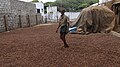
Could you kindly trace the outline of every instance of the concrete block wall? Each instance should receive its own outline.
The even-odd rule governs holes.
[[[38,19],[37,23],[40,24],[43,22],[43,18],[41,14],[37,14],[37,21]]]
[[[6,22],[8,30],[15,29],[21,27],[28,27],[30,24],[32,26],[36,24],[36,20],[36,15],[37,15],[37,17],[40,17],[40,18],[37,19],[38,21],[43,22],[41,21],[41,17],[42,16],[37,14],[36,13],[36,8],[35,4],[29,3],[24,2],[16,0],[0,0],[0,32],[5,31],[5,19],[6,21]],[[28,17],[29,14],[29,19]],[[4,16],[5,14],[5,18]]]
[[[4,15],[6,14],[7,15],[11,13],[10,0],[0,0],[0,32],[4,31],[5,27],[4,29]]]
[[[8,14],[11,13],[11,9],[10,4],[11,6],[10,0],[0,0],[0,14],[4,14],[4,13]]]
[[[35,4],[23,2],[24,1],[11,0],[10,0],[11,2],[11,6],[10,4],[12,12],[13,13],[16,15],[26,15],[29,14],[27,15],[32,14],[36,14],[36,8]]]
[[[4,20],[3,16],[0,16],[0,32],[4,31],[5,30],[4,26],[5,28],[4,24]]]

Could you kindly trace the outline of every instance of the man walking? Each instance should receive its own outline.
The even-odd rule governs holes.
[[[64,47],[67,48],[69,47],[66,41],[66,38],[65,37],[69,31],[69,18],[63,13],[65,13],[65,9],[62,8],[60,11],[61,15],[59,20],[59,24],[57,29],[56,32],[58,32],[59,27],[60,29],[60,37],[64,44]]]

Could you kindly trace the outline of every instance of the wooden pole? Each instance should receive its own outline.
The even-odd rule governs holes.
[[[4,21],[5,31],[8,31],[7,20],[7,18],[5,14],[4,17]]]
[[[30,24],[30,17],[31,16],[27,15],[27,19],[28,27],[32,26]]]
[[[19,15],[19,27],[22,28],[21,17],[21,15]]]
[[[38,18],[36,14],[36,26],[38,23]]]

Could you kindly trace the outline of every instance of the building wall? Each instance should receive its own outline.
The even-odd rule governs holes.
[[[47,16],[48,20],[58,19],[57,18],[58,14],[57,10],[57,6],[50,6],[48,7],[47,8]]]
[[[9,1],[7,0],[0,0],[0,31],[3,31],[4,29],[4,19],[3,18],[4,14],[10,14],[11,12],[10,4],[10,0]]]
[[[75,21],[76,18],[77,20],[78,15],[79,17],[80,12],[65,12],[65,15],[69,17],[70,21]],[[61,14],[62,13],[58,13],[58,18],[60,18]]]
[[[6,25],[7,23],[8,30],[14,29],[19,27],[20,24],[19,21],[21,18],[21,22],[23,27],[28,26],[28,18],[29,20],[31,24],[31,25],[35,25],[36,23],[36,8],[35,4],[30,3],[26,2],[24,2],[16,0],[0,0],[0,32],[5,31],[5,19],[6,21]],[[5,17],[3,16],[6,15]],[[29,14],[29,19],[28,17]],[[20,18],[19,16],[20,14]],[[41,16],[40,14],[39,16]],[[40,17],[39,19],[41,19]]]
[[[32,14],[36,14],[36,6],[34,4],[26,2],[14,0],[10,0],[10,3],[12,4],[10,4],[12,12],[13,13],[16,15],[21,15]]]
[[[26,2],[14,0],[10,0],[11,5],[10,3],[11,8],[12,16],[11,14],[12,20],[13,21],[8,23],[12,23],[8,25],[9,27],[9,29],[13,29],[18,27],[19,24],[20,23],[15,21],[18,20],[18,15],[22,15],[22,21],[25,21],[23,22],[22,23],[24,27],[26,23],[27,24],[27,19],[26,21],[27,15],[30,15],[31,16],[36,14],[36,6],[34,4]],[[36,20],[32,18],[34,18],[35,17],[31,18],[34,22]],[[35,23],[33,22],[31,22],[31,24]],[[14,25],[13,26],[13,24],[14,24]],[[26,25],[26,26],[27,26],[28,25]]]
[[[40,10],[40,14],[41,13],[43,17],[44,15],[44,4],[40,2],[36,2],[38,3],[33,3],[36,5],[36,9],[41,9]],[[37,10],[36,11],[37,14]]]
[[[11,9],[10,4],[11,6],[10,0],[0,0],[0,14],[4,14],[7,13],[5,14],[11,13]]]

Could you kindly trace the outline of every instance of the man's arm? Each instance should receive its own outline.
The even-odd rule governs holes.
[[[58,33],[58,29],[60,28],[60,21],[59,24],[57,28],[56,33]]]
[[[70,26],[70,20],[68,16],[67,19],[68,29]]]
[[[60,22],[61,16],[58,21],[59,24],[57,28],[56,33],[58,33],[58,29],[60,28]]]

